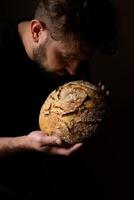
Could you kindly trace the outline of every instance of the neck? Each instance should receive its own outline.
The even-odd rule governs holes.
[[[18,24],[18,31],[22,42],[24,47],[27,54],[30,58],[31,60],[33,56],[32,55],[32,38],[30,32],[31,34],[30,27],[30,21],[25,21],[23,22],[22,22]]]

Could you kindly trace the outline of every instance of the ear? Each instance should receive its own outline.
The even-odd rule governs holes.
[[[41,35],[45,29],[45,25],[38,20],[35,19],[31,21],[31,32],[33,40],[35,43],[38,43]]]

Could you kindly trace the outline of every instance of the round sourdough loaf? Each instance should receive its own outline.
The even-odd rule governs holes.
[[[65,143],[72,145],[76,143],[81,142],[88,138],[94,133],[95,133],[96,129],[102,120],[103,116],[105,112],[105,101],[104,94],[99,87],[86,81],[78,80],[79,81],[74,81],[66,83],[62,85],[52,92],[47,98],[43,104],[40,111],[39,118],[39,123],[40,129],[49,135],[55,135],[61,138],[64,144]]]

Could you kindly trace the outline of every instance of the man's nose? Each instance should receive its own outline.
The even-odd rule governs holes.
[[[68,71],[70,75],[75,75],[77,73],[78,63],[80,62],[73,62],[71,63],[70,64],[70,65],[66,67],[67,72]]]

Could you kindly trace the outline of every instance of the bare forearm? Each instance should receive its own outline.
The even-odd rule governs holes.
[[[28,149],[26,136],[22,136],[18,137],[0,137],[0,156],[6,156],[6,155],[14,153],[18,151],[22,151]]]
[[[74,152],[75,151],[79,149],[82,144],[80,143],[73,146],[69,148],[65,148],[61,146],[62,142],[59,137],[53,136],[49,136],[43,132],[39,130],[40,131],[36,130],[38,131],[33,131],[27,135],[26,136],[14,137],[15,138],[9,137],[0,137],[0,157],[4,157],[5,156],[16,152],[25,151],[36,151],[46,153],[53,155],[57,155],[68,156]]]

